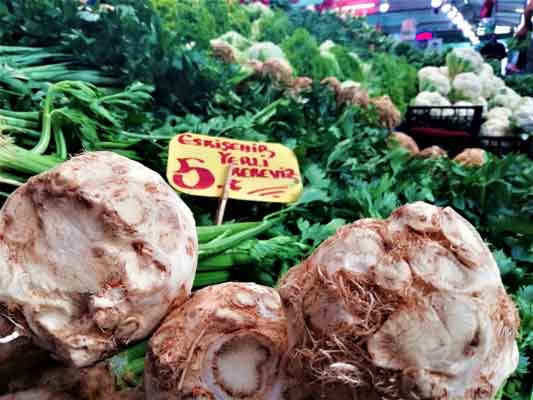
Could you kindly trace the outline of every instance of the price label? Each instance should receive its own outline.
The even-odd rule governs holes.
[[[298,199],[303,189],[302,181],[297,160],[293,152],[281,144],[244,141],[186,133],[182,133],[173,138],[170,144],[167,172],[168,181],[178,191],[196,196],[221,197],[227,179],[229,179],[229,198],[235,199],[267,202],[290,203]],[[227,176],[230,165],[233,165],[231,176]]]

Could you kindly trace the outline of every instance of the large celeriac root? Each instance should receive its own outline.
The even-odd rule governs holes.
[[[78,367],[89,365],[116,351],[119,347],[144,338],[152,332],[171,306],[182,304],[190,293],[197,263],[197,242],[195,224],[191,211],[159,175],[136,162],[110,152],[97,152],[80,155],[43,174],[33,177],[10,196],[0,212],[0,303],[27,332],[38,345],[52,352],[56,358]]]
[[[489,250],[475,229],[454,210],[418,202],[398,208],[387,220],[364,219],[340,229],[337,234],[322,244],[311,257],[290,271],[281,284],[280,292],[289,325],[289,355],[291,372],[312,383],[316,398],[397,400],[404,399],[475,400],[490,399],[518,364],[518,350],[515,341],[519,323],[517,312],[502,284],[498,268]]]
[[[287,349],[286,321],[283,314],[279,296],[273,289],[249,283],[225,283],[200,290],[186,303],[172,311],[150,340],[145,366],[145,390],[147,398],[154,400],[165,399],[210,399],[214,400],[247,399],[277,400],[284,398],[283,356]]]

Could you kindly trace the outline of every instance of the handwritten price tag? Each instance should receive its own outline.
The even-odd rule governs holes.
[[[290,203],[298,199],[303,189],[298,162],[293,152],[285,146],[279,144],[244,141],[187,133],[183,133],[173,138],[169,147],[169,157],[167,171],[167,178],[171,185],[178,191],[193,195],[211,197],[221,197],[230,164],[234,166],[229,184],[229,198],[236,199],[267,202]]]

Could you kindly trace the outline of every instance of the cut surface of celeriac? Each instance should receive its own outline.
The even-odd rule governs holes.
[[[472,225],[451,208],[441,208],[421,202],[401,206],[386,220],[364,219],[344,227],[319,247],[311,257],[290,271],[281,283],[280,292],[289,325],[289,358],[293,359],[291,374],[298,374],[312,385],[316,394],[329,398],[343,386],[346,391],[336,399],[380,399],[489,400],[518,364],[518,349],[515,341],[519,323],[517,311],[503,287],[498,268],[488,248]]]
[[[38,345],[52,352],[56,358],[78,367],[91,364],[114,352],[119,347],[147,337],[165,315],[171,305],[180,305],[190,293],[197,263],[197,243],[195,222],[191,211],[158,174],[136,162],[110,152],[94,152],[78,156],[45,173],[32,178],[9,197],[0,213],[0,305],[8,309],[16,320],[26,328]]]
[[[210,399],[214,400],[249,399],[275,400],[287,398],[282,365],[287,348],[287,324],[283,314],[279,296],[273,289],[250,283],[226,283],[205,288],[195,293],[190,300],[172,311],[152,337],[150,341],[145,366],[145,390],[147,397],[154,400],[173,399]]]

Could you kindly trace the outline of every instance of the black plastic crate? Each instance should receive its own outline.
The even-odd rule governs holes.
[[[406,115],[406,123],[408,127],[427,127],[443,129],[451,131],[462,131],[466,132],[472,136],[478,136],[482,122],[483,106],[441,106],[437,107],[431,106],[413,106],[408,108]]]
[[[401,128],[414,139],[421,148],[437,145],[448,151],[452,157],[466,148],[470,147],[474,147],[478,145],[478,136],[482,122],[483,106],[450,106],[430,107],[414,106],[407,109],[405,121]]]
[[[513,137],[502,137],[478,136],[479,143],[479,147],[484,149],[494,154],[501,156],[512,153],[525,154],[532,158],[533,158],[533,139],[530,137],[511,136]]]

